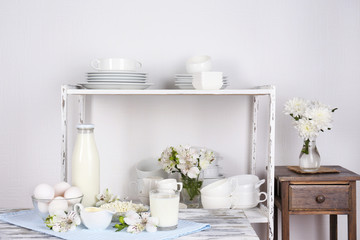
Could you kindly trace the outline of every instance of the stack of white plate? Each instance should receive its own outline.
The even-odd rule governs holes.
[[[145,89],[154,84],[147,81],[148,74],[140,72],[122,71],[101,71],[97,72],[87,72],[87,82],[80,83],[83,87],[91,89]]]
[[[193,75],[191,74],[176,74],[175,77],[175,86],[180,89],[194,89],[193,84],[192,86]],[[227,76],[223,76],[223,85],[221,89],[222,89],[226,88],[229,84],[228,79],[227,81]]]

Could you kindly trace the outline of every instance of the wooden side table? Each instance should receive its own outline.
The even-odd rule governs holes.
[[[330,240],[337,240],[337,215],[342,214],[348,215],[348,240],[356,240],[356,181],[360,180],[360,176],[346,169],[339,166],[325,166],[330,168],[334,168],[341,173],[311,174],[302,174],[296,173],[290,170],[285,166],[275,166],[275,198],[274,221],[274,239],[278,240],[278,228],[277,223],[278,213],[277,209],[281,210],[282,240],[290,240],[289,225],[289,215],[303,214],[301,215],[330,214]]]

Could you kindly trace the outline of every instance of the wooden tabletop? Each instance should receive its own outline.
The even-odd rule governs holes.
[[[195,209],[182,209],[179,213],[179,218],[181,219],[211,224],[211,228],[197,233],[184,236],[178,239],[201,240],[217,239],[226,240],[234,239],[239,240],[259,240],[259,239],[246,216],[243,210],[233,210],[227,209],[217,210]],[[0,221],[0,239],[16,239],[20,240],[29,239],[45,240],[54,239],[59,239],[59,238],[20,227]],[[0,209],[0,214],[2,213],[21,210],[19,209]]]
[[[335,166],[325,166],[323,167],[333,168],[339,171],[339,173],[325,173],[307,174],[303,174],[297,173],[288,169],[287,166],[275,166],[275,178],[282,182],[291,181],[332,181],[335,179],[338,181],[355,181],[360,180],[360,175],[359,175],[340,166],[333,165]]]

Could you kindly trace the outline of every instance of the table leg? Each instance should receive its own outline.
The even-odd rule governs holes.
[[[356,200],[356,183],[357,182],[354,181],[350,182],[351,192],[351,211],[348,215],[348,240],[356,240]]]
[[[289,228],[289,205],[288,207],[289,201],[289,193],[288,195],[289,187],[289,182],[282,182],[281,185],[281,220],[282,236],[282,240],[288,240],[290,239]]]
[[[330,215],[330,240],[336,240],[338,239],[337,222],[337,215]]]
[[[278,240],[278,209],[276,205],[274,207],[274,240]]]

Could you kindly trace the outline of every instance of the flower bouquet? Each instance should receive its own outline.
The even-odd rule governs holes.
[[[215,157],[214,153],[206,149],[199,149],[188,146],[180,145],[176,147],[168,147],[162,152],[161,157],[157,160],[162,164],[162,168],[168,173],[180,173],[183,184],[183,189],[182,195],[184,203],[191,207],[199,207],[200,203],[200,191],[203,182],[200,176],[201,170],[205,169],[214,161]]]
[[[331,130],[332,126],[332,113],[338,108],[333,108],[333,109],[328,106],[316,101],[311,102],[300,98],[294,98],[286,102],[284,110],[284,113],[293,117],[295,129],[297,129],[301,138],[302,138],[304,142],[300,156],[300,168],[305,171],[312,172],[317,170],[320,166],[320,156],[317,149],[316,144],[316,139],[320,132],[324,132],[326,130]]]

